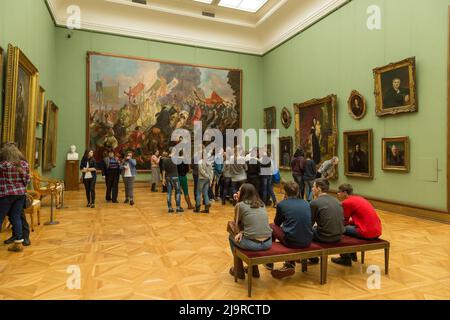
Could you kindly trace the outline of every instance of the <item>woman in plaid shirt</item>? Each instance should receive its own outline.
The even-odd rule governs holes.
[[[28,164],[20,151],[14,143],[6,143],[0,151],[0,222],[2,222],[7,214],[10,219],[15,235],[14,244],[7,250],[14,252],[19,252],[23,251],[23,245],[24,239],[23,235],[22,214],[26,198],[26,190],[30,180],[30,172]]]

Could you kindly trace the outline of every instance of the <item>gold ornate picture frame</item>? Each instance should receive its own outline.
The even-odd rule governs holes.
[[[314,99],[298,104],[294,104],[295,114],[295,147],[303,149],[306,152],[311,152],[313,160],[319,165],[337,155],[338,135],[337,112],[337,96],[333,94],[320,99]]]
[[[57,141],[58,119],[58,115],[59,109],[53,101],[48,101],[45,114],[45,124],[44,141],[43,164],[43,170],[48,171],[56,167],[57,158]]]
[[[360,120],[363,119],[366,114],[366,100],[363,95],[356,90],[353,90],[350,95],[348,101],[348,111],[351,117],[356,120]]]
[[[416,75],[416,67],[415,56],[386,66],[374,69],[375,89],[376,111],[377,116],[395,115],[401,113],[409,113],[418,111],[418,107]]]
[[[7,62],[6,89],[3,120],[3,127],[2,142],[12,141],[16,143],[29,163],[30,167],[33,168],[35,155],[36,104],[39,74],[38,70],[18,47],[8,45]]]
[[[292,137],[280,137],[279,140],[279,159],[280,163],[279,168],[282,170],[291,170],[291,163],[293,156],[293,141]]]
[[[385,171],[403,172],[408,173],[410,170],[410,144],[409,137],[406,136],[402,137],[382,138],[382,169]]]
[[[345,176],[352,177],[372,179],[374,175],[373,162],[373,129],[368,130],[350,131],[344,133],[344,156]]]
[[[36,123],[43,125],[44,123],[44,117],[45,101],[45,97],[46,93],[45,89],[40,86],[39,89],[38,95],[37,110]]]
[[[284,107],[281,113],[281,121],[283,126],[287,129],[291,126],[292,120],[292,115],[290,111],[285,107]]]

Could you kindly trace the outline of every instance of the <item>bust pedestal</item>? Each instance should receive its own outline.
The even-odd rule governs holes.
[[[67,160],[66,163],[65,184],[65,190],[68,191],[78,191],[79,189],[79,160]]]

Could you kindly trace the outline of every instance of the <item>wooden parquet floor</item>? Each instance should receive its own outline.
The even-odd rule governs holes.
[[[3,242],[0,246],[0,299],[198,299],[247,299],[247,283],[243,281],[236,283],[228,273],[232,260],[226,233],[226,222],[234,217],[232,206],[214,205],[209,215],[198,215],[188,212],[180,216],[167,214],[165,194],[149,192],[149,188],[142,184],[136,188],[136,206],[107,204],[103,201],[104,189],[100,184],[97,189],[97,209],[85,208],[84,191],[66,193],[66,209],[57,211],[57,219],[61,224],[53,226],[36,226],[31,238],[32,244],[21,253],[9,253]],[[355,262],[351,269],[329,263],[328,283],[322,287],[319,283],[319,266],[310,266],[308,273],[301,274],[298,266],[295,276],[280,281],[272,278],[269,272],[261,267],[261,278],[254,281],[252,299],[450,299],[450,226],[387,212],[379,212],[383,222],[385,240],[391,241],[391,263],[389,276],[384,275],[384,252],[367,252],[365,266]],[[382,272],[380,290],[367,289],[368,265],[379,265]],[[66,283],[70,275],[66,269],[72,265],[80,266],[81,274],[81,288],[77,290],[68,290]],[[49,220],[49,207],[44,205],[41,221]],[[1,241],[9,237],[10,231],[1,233]],[[270,209],[271,219],[274,215],[274,209]]]

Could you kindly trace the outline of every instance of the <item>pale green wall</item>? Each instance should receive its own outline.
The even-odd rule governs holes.
[[[6,69],[6,56],[7,48],[9,43],[20,48],[39,70],[40,84],[47,91],[46,99],[56,99],[55,94],[54,85],[56,65],[56,32],[55,27],[44,1],[28,0],[0,0],[0,45],[4,50],[5,55],[4,68]],[[42,126],[38,125],[36,132],[36,137],[42,137],[43,133]],[[6,70],[3,71],[6,77]]]
[[[255,115],[255,110],[259,110],[262,105],[262,96],[261,91],[263,70],[261,57],[226,52],[214,50],[149,41],[83,31],[74,32],[71,39],[67,38],[68,30],[58,27],[56,32],[57,54],[57,88],[60,111],[60,126],[58,138],[58,163],[63,165],[65,155],[71,143],[77,145],[82,153],[85,147],[86,127],[86,51],[92,51],[180,62],[243,69],[243,127],[259,127],[262,123]],[[59,177],[63,176],[64,167],[60,165],[51,174]]]
[[[265,107],[277,105],[279,114],[285,105],[293,112],[293,104],[303,102],[313,98],[320,98],[333,93],[338,95],[339,158],[343,159],[343,131],[373,128],[374,134],[374,180],[364,180],[344,177],[344,165],[339,166],[340,183],[348,182],[353,184],[358,193],[374,197],[446,210],[446,162],[447,54],[448,34],[447,29],[449,0],[355,0],[263,57],[264,81],[263,90]],[[379,118],[375,114],[373,68],[411,57],[416,56],[418,84],[419,113]],[[411,170],[409,174],[388,173],[381,170],[381,138],[406,135],[411,139]],[[368,109],[366,117],[360,121],[352,120],[347,112],[347,99],[353,89],[359,90],[367,99]],[[419,158],[438,159],[439,167],[438,182],[426,182],[420,177],[426,168],[420,167]],[[382,30],[370,32],[366,26],[367,15],[366,11],[369,5],[379,5],[382,10]],[[288,130],[282,129],[280,135],[294,136],[294,125]],[[278,127],[283,128],[280,121]]]

